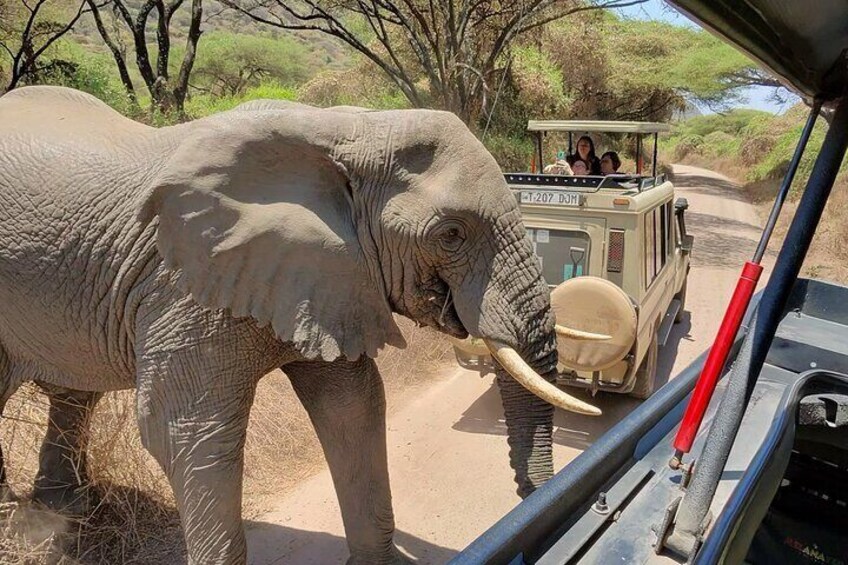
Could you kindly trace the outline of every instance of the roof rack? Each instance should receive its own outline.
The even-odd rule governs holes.
[[[635,175],[585,176],[574,176],[528,173],[505,173],[504,178],[510,187],[522,186],[531,187],[549,187],[553,188],[566,187],[570,189],[576,189],[580,192],[596,192],[603,188],[626,190],[637,190],[641,192],[663,183],[666,179],[665,174],[661,174],[656,177],[647,177]]]

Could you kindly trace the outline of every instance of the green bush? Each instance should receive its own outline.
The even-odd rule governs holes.
[[[351,69],[340,71],[331,70],[322,72],[300,88],[298,92],[298,99],[307,104],[323,107],[347,105],[386,110],[408,108],[409,103],[404,94],[367,61],[361,61]]]
[[[514,172],[529,171],[534,150],[532,142],[528,136],[516,137],[497,135],[490,135],[484,140],[484,144],[505,172]]]
[[[689,154],[698,153],[702,144],[704,143],[704,139],[702,135],[692,134],[685,134],[683,135],[677,135],[670,137],[666,143],[666,151],[673,155],[676,160],[683,159]]]
[[[240,95],[232,96],[214,96],[210,94],[193,95],[186,103],[185,110],[188,117],[193,118],[198,118],[229,110],[247,101],[261,99],[273,99],[293,101],[297,99],[297,91],[292,88],[275,83],[260,83],[257,87],[250,88]]]
[[[38,76],[38,83],[70,87],[86,92],[100,99],[119,112],[132,116],[137,115],[137,108],[132,102],[126,90],[120,81],[114,68],[114,62],[108,55],[89,51],[74,41],[64,39],[59,41],[49,51],[49,56],[42,60],[42,65],[47,69]]]
[[[207,90],[211,94],[226,97],[236,96],[263,83],[273,83],[292,87],[303,83],[315,74],[308,48],[287,35],[275,38],[258,35],[249,35],[216,31],[204,35],[200,43],[192,75],[192,85]],[[182,60],[182,52],[170,59],[175,65]]]
[[[739,138],[723,131],[714,131],[704,136],[703,141],[700,146],[701,151],[705,156],[714,158],[731,156],[737,153],[739,149]]]
[[[778,116],[755,110],[738,109],[727,113],[693,117],[677,125],[673,134],[667,138],[666,149],[678,160],[684,160],[690,156],[711,159],[728,159],[746,172],[744,181],[755,182],[780,179],[784,176],[801,134],[809,109],[800,103]],[[794,185],[796,189],[804,185],[812,170],[818,151],[822,144],[827,127],[824,121],[819,119],[813,131],[805,153],[800,162]],[[843,161],[842,171],[847,168]]]

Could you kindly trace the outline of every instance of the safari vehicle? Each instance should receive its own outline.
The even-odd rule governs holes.
[[[675,199],[673,186],[663,174],[656,174],[657,134],[670,130],[668,125],[659,123],[596,121],[529,121],[528,130],[534,138],[537,163],[543,162],[545,140],[549,134],[567,135],[571,155],[575,133],[609,133],[633,135],[636,141],[636,173],[601,176],[580,176],[534,173],[511,173],[504,176],[516,196],[545,279],[552,288],[552,303],[559,324],[610,337],[602,342],[560,340],[558,346],[560,362],[558,384],[589,388],[594,395],[598,390],[625,393],[641,399],[651,396],[654,388],[658,349],[665,344],[674,322],[681,319],[685,305],[689,259],[694,237],[686,233],[684,215],[688,205],[684,198]],[[486,365],[485,348],[474,348],[468,341],[454,345],[459,362],[465,367]],[[643,139],[645,135],[653,136],[653,156],[650,174],[643,174]]]
[[[673,4],[766,66],[811,106],[810,114],[773,206],[754,257],[746,263],[712,347],[606,433],[459,554],[452,564],[678,563],[821,564],[848,563],[848,287],[798,276],[848,146],[848,4],[843,0],[822,0],[811,10],[806,2],[782,0],[669,0]],[[762,258],[815,123],[823,112],[830,125],[765,288],[755,296]]]

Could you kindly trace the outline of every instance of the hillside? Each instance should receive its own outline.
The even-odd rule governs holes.
[[[695,165],[721,172],[738,181],[755,204],[761,217],[765,219],[787,168],[810,109],[799,103],[781,116],[755,110],[737,109],[724,114],[713,114],[694,117],[679,123],[661,146],[665,160]],[[843,164],[804,267],[803,274],[848,284],[848,250],[843,243],[848,237],[848,158]],[[826,132],[826,123],[820,117],[813,131],[790,192],[789,201],[781,216],[772,247],[776,247],[787,228],[802,190],[809,176]]]

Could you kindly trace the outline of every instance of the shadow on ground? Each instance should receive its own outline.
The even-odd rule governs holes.
[[[593,399],[588,391],[577,389],[567,389],[569,394],[595,405],[604,413],[599,417],[586,416],[561,410],[556,411],[554,421],[555,429],[553,439],[556,444],[582,450],[587,448],[597,439],[642,403],[626,395],[611,393],[600,393]],[[459,419],[452,428],[463,432],[506,436],[507,432],[504,421],[500,395],[497,385],[493,380],[492,386],[463,412]],[[656,384],[657,389],[667,383],[671,377],[680,342],[684,340],[690,340],[690,315],[687,311],[681,323],[674,325],[665,346],[659,350]]]
[[[327,533],[301,530],[264,522],[246,521],[250,565],[317,565],[344,564],[349,554],[345,538]],[[457,554],[456,550],[435,545],[402,531],[396,531],[394,537],[395,544],[409,557],[416,561],[427,563],[444,563]],[[316,555],[315,547],[321,548],[320,555]]]
[[[686,213],[686,222],[697,226],[695,243],[692,253],[692,266],[700,266],[736,270],[753,256],[761,231],[761,227],[756,225],[725,218],[690,211]],[[773,251],[768,251],[769,256],[775,255]]]
[[[727,180],[714,177],[687,173],[679,173],[673,176],[672,181],[676,187],[682,188],[686,188],[688,192],[718,197],[727,200],[733,200],[747,203],[751,203],[749,197],[743,188],[737,184]]]

